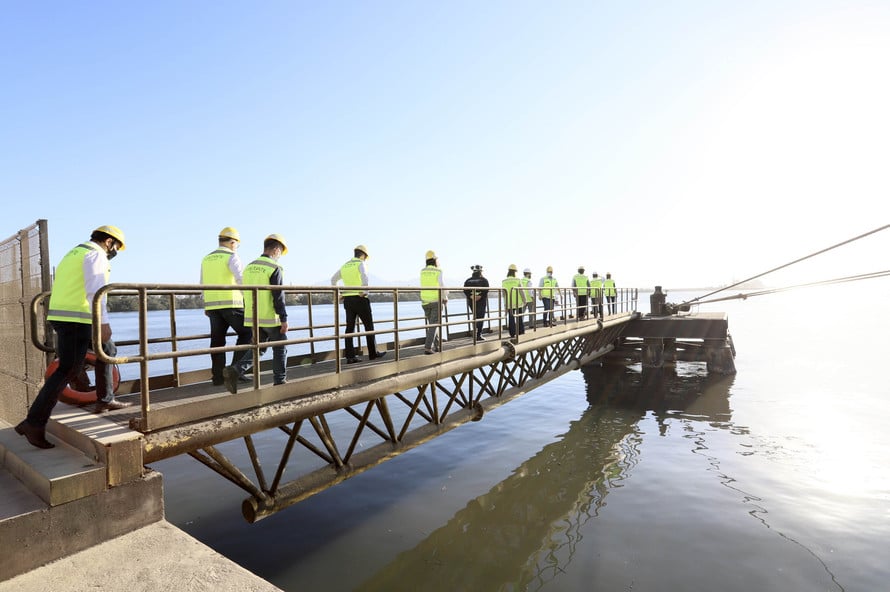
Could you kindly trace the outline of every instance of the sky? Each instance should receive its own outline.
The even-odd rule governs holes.
[[[473,264],[482,264],[489,279],[500,280],[510,264],[531,268],[536,281],[550,264],[564,286],[581,264],[588,274],[611,272],[620,288],[719,286],[745,279],[890,223],[890,2],[801,0],[601,2],[447,1],[240,2],[199,0],[132,2],[4,0],[0,5],[0,189],[4,209],[2,237],[46,218],[52,264],[102,224],[118,225],[127,236],[127,248],[113,263],[114,282],[193,283],[221,228],[234,225],[242,234],[241,259],[253,260],[270,232],[285,235],[290,252],[281,260],[289,285],[324,284],[360,243],[370,249],[369,269],[377,285],[417,284],[427,249],[436,251],[448,285],[461,285]],[[763,280],[777,286],[887,270],[889,229]]]

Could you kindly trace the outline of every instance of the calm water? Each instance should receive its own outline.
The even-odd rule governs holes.
[[[639,367],[591,368],[573,372],[423,446],[252,526],[239,516],[244,493],[190,458],[175,458],[155,465],[165,476],[166,510],[169,521],[285,590],[466,590],[746,591],[885,590],[890,573],[886,548],[890,535],[890,432],[885,425],[890,411],[885,373],[890,283],[876,280],[849,287],[826,288],[705,306],[701,310],[727,310],[737,351],[735,377],[708,377],[702,364],[680,364],[675,372],[642,373]],[[648,295],[641,297],[641,309],[648,310]],[[669,293],[668,301],[680,301],[683,295]]]

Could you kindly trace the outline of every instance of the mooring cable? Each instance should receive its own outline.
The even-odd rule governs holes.
[[[875,229],[792,261],[756,275],[727,286],[718,289],[685,302],[680,306],[705,303],[700,301],[713,295],[757,279],[774,272],[848,244],[889,228],[890,224],[887,224]],[[888,272],[875,272],[875,274],[862,274],[870,277],[855,278],[858,279],[871,279],[871,277],[881,277]],[[817,285],[821,283],[839,283],[846,280],[840,278],[836,280],[827,280],[824,282],[816,282],[811,285]],[[756,293],[743,295],[737,295],[732,298],[742,298],[753,295],[760,295]],[[773,290],[776,291],[781,291],[798,287],[803,287],[807,285],[797,286]],[[708,302],[714,302],[731,299],[731,298],[724,298],[720,299],[707,301]],[[846,281],[856,281],[854,278]]]
[[[744,293],[740,293],[729,296],[707,300],[696,301],[694,304],[698,305],[738,299],[747,299],[753,297],[782,292],[801,288],[805,288],[843,283],[883,277],[890,277],[890,270],[867,273],[801,284],[777,288],[773,288]]]

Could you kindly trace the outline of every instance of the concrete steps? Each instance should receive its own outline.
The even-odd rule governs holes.
[[[28,443],[26,439],[16,433],[11,425],[1,422],[0,427],[0,466],[20,481],[32,492],[50,506],[55,506],[98,493],[106,489],[106,478],[107,470],[104,465],[86,456],[79,450],[48,433],[47,438],[55,444],[55,448],[45,450],[37,448]]]
[[[0,469],[0,524],[18,516],[46,508],[47,504],[29,489],[6,469]],[[2,532],[2,526],[0,526],[0,532]]]
[[[47,427],[48,436],[52,435],[72,446],[97,463],[104,465],[107,470],[106,480],[107,486],[112,487],[138,479],[142,476],[144,470],[143,461],[143,435],[108,419],[109,414],[98,415],[89,411],[85,408],[59,403],[54,410],[52,418]]]
[[[0,555],[0,582],[163,519],[162,475],[143,469],[141,461],[141,434],[123,428],[106,418],[75,407],[59,404],[47,428],[47,437],[56,447],[44,450],[34,447],[8,423],[0,420],[0,540],[4,544]]]

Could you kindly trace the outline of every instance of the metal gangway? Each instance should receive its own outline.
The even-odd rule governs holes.
[[[388,350],[385,359],[346,365],[343,356],[344,324],[340,287],[242,285],[256,299],[262,290],[283,291],[290,308],[303,306],[305,322],[290,323],[286,340],[273,343],[288,346],[287,383],[273,386],[264,349],[273,344],[258,342],[255,328],[253,344],[208,348],[209,333],[178,333],[178,321],[186,303],[193,305],[204,289],[225,289],[231,286],[132,284],[106,285],[93,299],[93,341],[100,344],[101,298],[128,302],[136,319],[138,338],[116,342],[119,353],[112,357],[100,349],[94,353],[99,360],[133,371],[117,387],[120,400],[132,400],[136,405],[100,416],[117,429],[97,428],[90,410],[74,408],[54,418],[81,438],[95,438],[112,485],[142,471],[145,465],[186,453],[249,493],[242,506],[243,516],[251,523],[398,455],[460,425],[481,420],[485,412],[614,350],[626,324],[637,317],[637,289],[618,289],[614,305],[594,299],[583,311],[577,307],[575,288],[555,288],[552,322],[542,323],[543,308],[522,312],[526,319],[525,333],[511,337],[507,331],[509,294],[502,288],[489,287],[484,340],[476,339],[474,312],[465,305],[463,287],[439,288],[442,315],[437,324],[444,347],[430,356],[423,353],[427,324],[419,305],[420,287],[371,287],[366,289],[375,307],[373,332],[360,327],[352,336],[360,347],[369,333],[375,335],[380,349]],[[247,350],[253,361],[252,384],[241,385],[236,395],[210,382],[209,354]],[[45,319],[48,291],[32,298],[30,335],[35,346],[50,353],[52,332]],[[150,309],[166,311],[164,328],[158,328],[157,313],[149,323]],[[538,304],[539,287],[520,288]],[[173,369],[161,375],[152,371],[161,363]],[[195,359],[205,363],[193,370]]]

